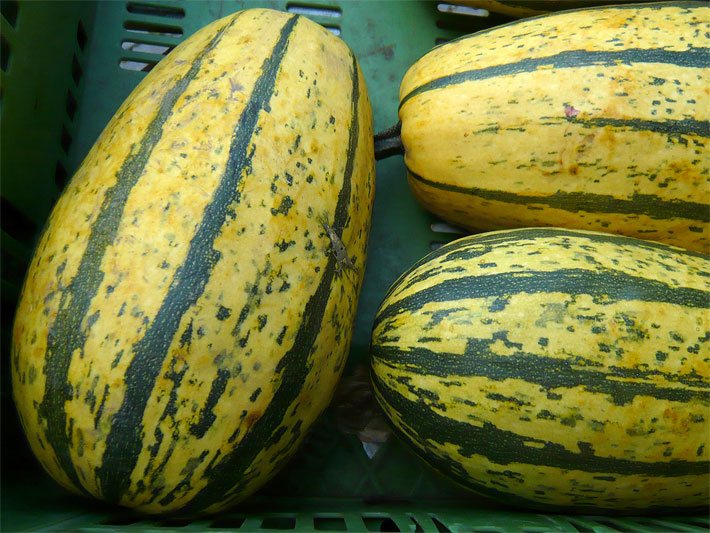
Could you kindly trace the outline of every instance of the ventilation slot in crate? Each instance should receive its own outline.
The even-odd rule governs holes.
[[[438,221],[434,222],[430,225],[431,230],[435,233],[454,234],[458,234],[462,235],[467,232],[461,228],[451,225],[442,221]]]
[[[128,32],[136,34],[142,34],[164,36],[179,38],[183,36],[183,31],[181,27],[172,25],[162,24],[144,21],[124,21],[124,27]]]
[[[174,6],[170,6],[147,3],[129,2],[126,7],[128,12],[134,14],[154,16],[177,19],[181,19],[185,17],[185,12],[183,8]]]
[[[79,20],[77,26],[76,38],[79,49],[82,51],[84,50],[87,42],[87,36],[86,31],[83,24],[81,20]]]
[[[0,67],[3,72],[7,72],[9,64],[10,56],[10,46],[3,33],[0,37]]]
[[[60,145],[65,155],[69,154],[73,138],[73,133],[74,129],[73,125],[77,109],[77,99],[75,94],[79,87],[83,73],[83,63],[82,65],[83,52],[87,44],[88,37],[83,22],[79,20],[76,27],[76,42],[77,48],[72,56],[71,69],[71,74],[74,85],[68,88],[65,99],[65,104],[66,122],[62,125],[60,135]],[[61,192],[66,183],[68,174],[63,163],[59,161],[56,168],[55,175],[55,183]]]
[[[80,80],[83,73],[83,70],[76,55],[73,55],[72,60],[72,77],[76,85],[78,86]]]
[[[280,530],[292,530],[296,528],[296,518],[293,516],[269,516],[262,519],[261,529]]]
[[[69,120],[73,120],[76,112],[77,106],[77,101],[70,89],[67,92],[65,109]]]
[[[340,19],[342,18],[342,11],[338,7],[322,6],[314,4],[308,4],[290,3],[286,5],[288,12],[308,17],[317,22],[335,35],[341,35]]]
[[[3,0],[0,4],[0,13],[10,26],[15,27],[17,20],[19,4],[17,0]]]
[[[64,152],[67,153],[69,152],[69,148],[71,144],[71,137],[69,133],[64,125],[62,125],[61,132],[61,145]]]
[[[171,45],[166,45],[156,44],[134,40],[124,40],[121,44],[122,50],[143,54],[147,54],[150,56],[155,56],[155,58],[147,58],[143,61],[136,60],[135,58],[122,58],[119,64],[120,67],[129,70],[148,72],[165,56],[175,47]]]
[[[214,529],[238,529],[242,527],[246,520],[246,518],[242,516],[226,516],[215,520],[210,523],[209,528]]]
[[[401,531],[395,522],[389,516],[383,515],[368,515],[362,516],[362,520],[366,528],[366,531],[373,532],[397,532]]]
[[[148,72],[178,44],[180,37],[184,34],[181,27],[144,21],[125,21],[124,26],[131,36],[121,42],[122,55],[119,62],[119,67],[125,70]]]
[[[487,17],[489,14],[488,10],[475,8],[467,6],[458,5],[446,3],[437,3],[437,10],[441,13],[448,13],[452,14],[472,16],[481,17]]]
[[[438,29],[443,30],[444,35],[441,35],[435,38],[435,44],[439,45],[447,42],[462,35],[472,33],[491,26],[489,10],[475,8],[447,3],[438,3],[436,6],[437,15],[436,26]]]
[[[430,517],[436,528],[439,533],[451,533],[451,529],[446,526],[443,522],[436,517],[432,515],[430,515]]]

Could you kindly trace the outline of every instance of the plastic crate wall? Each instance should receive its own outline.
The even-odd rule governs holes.
[[[166,531],[277,530],[328,531],[463,531],[496,532],[519,531],[701,531],[709,528],[706,517],[690,517],[669,519],[570,517],[513,511],[468,494],[425,466],[399,441],[392,439],[370,460],[355,436],[338,432],[330,410],[317,423],[293,461],[255,497],[236,510],[208,520],[153,519],[76,498],[58,489],[33,459],[19,427],[10,396],[9,375],[9,345],[12,319],[22,279],[36,239],[54,201],[120,103],[143,77],[173,47],[207,23],[245,7],[268,7],[305,15],[341,36],[354,49],[365,75],[373,108],[376,132],[397,121],[398,87],[405,70],[436,43],[510,20],[475,10],[468,15],[452,14],[453,6],[428,1],[366,2],[320,0],[312,2],[261,1],[257,2],[207,0],[197,1],[22,2],[3,0],[0,30],[2,37],[2,414],[2,530],[100,531],[121,529]],[[406,268],[432,249],[458,236],[456,231],[424,212],[409,195],[402,158],[392,158],[377,163],[377,187],[367,270],[357,316],[349,362],[343,375],[346,380],[357,365],[366,364],[372,318],[387,288]]]

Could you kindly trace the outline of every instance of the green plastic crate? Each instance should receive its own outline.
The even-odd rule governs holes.
[[[21,283],[34,245],[54,201],[120,103],[158,60],[178,43],[209,22],[245,7],[268,7],[304,14],[338,34],[354,49],[366,77],[378,132],[396,123],[398,84],[409,65],[439,42],[510,20],[478,11],[470,15],[450,14],[450,6],[431,1],[240,1],[218,0],[188,1],[22,2],[2,0],[0,82],[2,207],[2,359],[2,472],[0,530],[5,531],[173,531],[384,531],[521,532],[708,531],[710,524],[706,516],[616,518],[528,513],[510,509],[467,493],[424,465],[402,442],[392,438],[370,460],[355,436],[338,432],[331,409],[323,415],[292,462],[257,495],[230,512],[212,518],[192,521],[146,517],[72,496],[53,482],[33,458],[21,430],[10,395],[9,354],[12,321]],[[392,158],[377,163],[377,187],[368,263],[345,380],[358,365],[366,364],[372,319],[387,288],[408,266],[439,245],[459,236],[420,209],[409,193],[402,158]]]

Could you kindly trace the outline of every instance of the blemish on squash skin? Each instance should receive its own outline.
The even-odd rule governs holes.
[[[578,116],[580,112],[580,111],[573,106],[569,104],[565,103],[564,106],[564,113],[566,118],[570,119]]]

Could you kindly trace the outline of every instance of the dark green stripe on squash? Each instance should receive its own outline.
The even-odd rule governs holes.
[[[589,443],[579,442],[580,453],[573,453],[560,444],[536,439],[498,428],[487,422],[483,422],[482,427],[459,421],[442,415],[428,406],[421,397],[416,401],[409,400],[396,391],[390,388],[375,374],[373,379],[378,392],[386,404],[398,413],[407,413],[405,419],[417,419],[416,440],[422,442],[430,441],[455,444],[463,456],[481,455],[500,465],[520,463],[523,457],[527,464],[601,474],[644,475],[659,477],[681,477],[689,475],[706,475],[710,467],[710,462],[674,460],[663,462],[646,462],[617,458],[597,456]],[[540,447],[526,445],[532,441],[536,442]]]
[[[116,184],[107,190],[76,274],[62,295],[57,315],[49,331],[44,372],[46,379],[45,393],[39,407],[39,416],[47,421],[46,437],[56,455],[59,465],[77,489],[88,495],[79,480],[70,455],[69,446],[72,436],[67,431],[67,418],[65,405],[72,397],[71,386],[67,379],[70,364],[74,351],[82,349],[86,340],[86,334],[82,327],[87,311],[101,284],[104,274],[101,270],[101,264],[107,248],[115,239],[129,194],[142,175],[147,161],[162,135],[162,129],[169,118],[177,101],[200,70],[205,57],[215,48],[228,28],[236,22],[237,18],[217,33],[197,58],[186,74],[167,92],[154,119],[149,125],[138,147],[128,156],[118,173]]]
[[[681,377],[658,372],[616,367],[601,369],[599,364],[581,354],[573,359],[563,359],[522,352],[509,356],[494,355],[491,350],[492,345],[501,340],[508,341],[504,331],[489,340],[469,338],[464,354],[453,354],[432,351],[421,347],[397,348],[373,344],[371,352],[375,358],[385,364],[404,366],[409,374],[432,375],[454,380],[458,376],[480,376],[497,381],[516,379],[538,384],[548,389],[583,387],[586,391],[606,395],[617,405],[626,405],[638,396],[646,396],[665,400],[681,402],[698,401],[705,402],[710,401],[710,386],[698,375]],[[680,384],[684,387],[659,386],[650,380],[660,375],[668,382]],[[624,381],[621,387],[619,380],[644,379],[648,382]],[[705,390],[691,390],[687,387],[697,387]],[[590,346],[593,351],[597,346]]]
[[[492,245],[516,244],[520,242],[521,238],[530,239],[566,237],[578,239],[583,236],[592,243],[597,241],[624,246],[638,246],[655,251],[668,252],[668,245],[651,241],[641,241],[620,235],[606,234],[602,237],[593,233],[585,233],[575,230],[568,230],[560,228],[541,228],[524,228],[514,231],[492,232],[478,235],[474,243],[465,239],[453,242],[430,253],[413,264],[409,271],[413,271],[436,258],[445,255],[451,259],[468,259],[484,255],[492,251]],[[690,257],[707,258],[704,253],[688,250],[675,250],[675,252]],[[395,289],[401,289],[396,282],[390,286],[382,301],[386,301]],[[410,277],[406,286],[408,287],[419,280],[424,279],[425,273],[421,275]],[[710,273],[706,274],[710,277]]]
[[[545,196],[519,194],[500,190],[489,190],[473,187],[464,187],[435,181],[408,170],[413,179],[434,188],[481,198],[481,199],[528,206],[541,205],[570,212],[587,212],[592,213],[645,215],[658,220],[680,218],[710,222],[710,210],[706,204],[683,201],[664,200],[656,196],[635,193],[630,199],[626,200],[607,195],[578,192],[565,192],[561,191]]]
[[[514,433],[500,430],[489,423],[479,428],[437,414],[420,402],[411,402],[388,387],[373,374],[373,385],[379,401],[388,405],[395,411],[401,413],[410,413],[417,418],[417,434],[410,434],[403,428],[394,425],[395,432],[402,436],[405,443],[413,449],[416,454],[440,471],[449,473],[459,482],[477,492],[505,503],[545,511],[558,510],[563,512],[578,511],[589,512],[589,503],[583,500],[584,495],[574,496],[577,501],[576,505],[560,507],[531,500],[515,494],[515,480],[511,479],[511,486],[501,486],[501,491],[472,479],[456,461],[414,446],[411,441],[453,442],[460,445],[461,453],[481,454],[502,465],[520,462],[521,457],[526,457],[526,463],[551,466],[568,465],[575,471],[580,464],[586,465],[585,472],[597,472],[607,478],[610,473],[625,474],[647,473],[652,476],[681,477],[689,474],[706,475],[709,467],[709,463],[691,463],[684,461],[671,461],[656,469],[657,464],[597,457],[588,443],[579,442],[580,455],[565,450],[561,445],[538,441],[545,446],[540,449],[524,445],[534,439],[522,437]],[[662,512],[679,512],[677,507],[648,506],[645,513]],[[466,442],[461,442],[460,435],[467,435]],[[472,441],[476,443],[476,449],[470,449]],[[678,501],[680,507],[684,501]],[[613,470],[606,469],[613,465]]]
[[[683,51],[673,51],[658,49],[628,49],[620,51],[601,51],[573,50],[565,51],[549,56],[526,59],[517,62],[464,71],[437,78],[421,85],[411,91],[401,99],[399,106],[400,109],[411,99],[423,93],[472,81],[476,81],[515,74],[536,71],[542,67],[555,69],[580,68],[587,66],[614,66],[619,64],[631,65],[641,63],[663,63],[701,69],[707,66],[710,48],[693,48]]]
[[[213,245],[225,222],[229,206],[240,199],[238,184],[243,173],[249,171],[254,153],[251,141],[261,112],[267,108],[272,95],[277,75],[293,29],[298,19],[293,15],[282,28],[278,42],[262,66],[262,73],[256,81],[253,92],[236,125],[225,170],[211,202],[207,205],[199,226],[192,240],[184,263],[176,272],[167,295],[143,338],[135,345],[134,356],[125,373],[126,394],[120,408],[112,419],[101,466],[97,472],[103,496],[107,501],[118,502],[131,484],[130,477],[143,447],[142,426],[141,422],[145,408],[165,359],[171,340],[176,333],[183,315],[197,300],[203,292],[215,264],[220,258]]]
[[[567,269],[555,271],[546,271],[505,272],[496,274],[469,276],[445,280],[403,298],[380,310],[375,321],[375,327],[383,321],[404,311],[420,309],[427,302],[451,302],[453,306],[458,298],[484,298],[498,296],[508,296],[519,293],[530,294],[553,292],[574,295],[587,295],[609,302],[626,300],[631,301],[660,302],[686,307],[706,308],[708,304],[707,292],[700,290],[683,287],[674,288],[654,280],[609,270],[598,272],[581,269]]]
[[[281,424],[290,406],[300,393],[309,371],[308,358],[319,333],[335,274],[336,260],[333,254],[329,254],[328,261],[318,286],[304,308],[301,323],[293,341],[293,345],[279,362],[275,371],[282,376],[282,380],[269,405],[262,415],[251,427],[238,445],[221,460],[206,470],[203,477],[208,480],[205,486],[185,507],[184,512],[189,514],[203,511],[215,503],[239,498],[239,493],[258,473],[246,474],[254,460],[261,451],[278,442],[286,430]],[[357,149],[360,125],[358,120],[359,94],[360,90],[356,58],[352,55],[352,115],[343,181],[331,227],[341,231],[346,224],[351,192],[351,181]],[[300,436],[300,421],[293,427],[291,439],[293,445]],[[235,478],[240,481],[235,485]],[[283,456],[276,460],[284,460]]]

